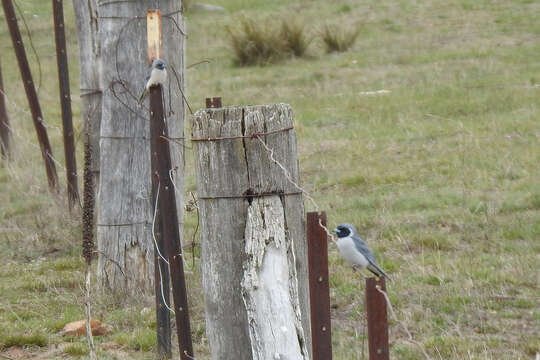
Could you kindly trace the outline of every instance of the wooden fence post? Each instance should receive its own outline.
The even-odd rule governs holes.
[[[52,152],[46,128],[43,122],[43,117],[31,73],[23,42],[17,22],[12,0],[2,0],[6,21],[8,26],[19,66],[25,90],[28,100],[41,151],[45,166],[50,190],[56,192],[58,189],[58,179],[55,165],[53,161]]]
[[[2,157],[9,158],[10,152],[10,135],[9,120],[6,107],[4,93],[4,88],[2,76],[1,65],[0,61],[0,149]]]
[[[196,147],[198,192],[201,229],[201,269],[205,296],[207,335],[213,359],[249,360],[254,359],[308,359],[311,346],[304,207],[301,193],[292,182],[299,183],[296,141],[291,107],[285,104],[207,109],[198,111],[192,119],[192,140]]]
[[[68,204],[70,211],[79,199],[77,172],[73,125],[72,120],[71,97],[70,93],[68,60],[66,50],[66,45],[64,21],[63,10],[63,0],[52,0],[54,17],[56,49],[59,84],[63,131],[65,160],[67,183]]]
[[[96,22],[99,28],[97,35],[99,39],[100,86],[103,92],[101,99],[100,150],[99,196],[97,206],[97,243],[100,254],[98,258],[97,277],[101,286],[113,289],[117,293],[127,292],[133,294],[154,292],[154,245],[150,226],[153,218],[153,206],[151,198],[151,176],[148,103],[146,98],[142,107],[138,105],[137,100],[145,86],[147,71],[147,45],[145,19],[141,19],[141,14],[146,14],[150,3],[168,17],[163,19],[163,58],[167,65],[169,80],[164,91],[168,129],[171,140],[171,155],[173,166],[173,176],[177,188],[182,190],[177,193],[179,221],[181,225],[183,208],[184,126],[185,103],[182,95],[184,79],[183,23],[180,0],[132,1],[100,1],[88,21]],[[109,259],[114,259],[121,267],[116,266]],[[83,2],[90,4],[93,0]]]
[[[383,294],[378,291],[376,287],[379,286],[381,290],[386,291],[385,280],[383,277],[378,278],[372,277],[366,279],[366,289],[365,293],[366,301],[366,308],[368,328],[369,358],[371,360],[389,360],[388,327],[386,303],[386,300]]]
[[[307,230],[309,273],[311,319],[313,360],[332,360],[331,326],[329,284],[328,253],[327,235],[324,229],[320,226],[319,220],[323,226],[326,226],[326,213],[309,212],[307,215]]]

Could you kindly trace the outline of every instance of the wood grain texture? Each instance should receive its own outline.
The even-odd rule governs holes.
[[[79,50],[79,60],[81,104],[81,111],[85,132],[90,130],[90,138],[92,151],[91,160],[91,170],[95,177],[94,184],[96,187],[96,196],[99,180],[99,145],[101,117],[102,96],[100,82],[100,73],[101,69],[99,65],[100,57],[100,49],[98,37],[98,21],[96,17],[97,0],[89,0],[85,1],[77,0],[73,0],[73,4],[77,29]]]
[[[144,102],[142,107],[138,107],[136,101],[145,85],[148,68],[146,52],[146,11],[149,4],[145,2],[111,2],[97,8],[102,69],[100,81],[103,92],[100,149],[100,179],[98,203],[98,219],[97,240],[100,253],[98,264],[98,276],[103,286],[117,290],[138,293],[145,290],[149,292],[153,290],[153,241],[151,236],[152,212],[151,191],[148,102]],[[162,26],[163,38],[163,58],[169,70],[169,80],[164,89],[165,109],[170,138],[183,138],[184,118],[184,104],[179,86],[183,92],[184,57],[183,50],[184,37],[170,18],[164,18]],[[180,233],[183,226],[183,181],[184,157],[183,146],[171,141],[171,151],[174,179],[178,190],[177,198]],[[184,25],[179,12],[182,2],[169,0],[152,1],[151,8],[158,8],[165,14],[171,13],[179,27]],[[178,82],[174,76],[172,68],[179,74]],[[123,272],[110,259],[121,265]]]
[[[308,359],[302,326],[297,287],[298,287],[294,258],[291,243],[285,228],[285,219],[283,205],[278,195],[253,199],[248,209],[247,220],[245,232],[245,249],[246,259],[244,265],[244,277],[241,284],[243,297],[248,320],[252,354],[254,360],[276,359]]]
[[[297,192],[297,188],[288,181],[279,167],[271,161],[260,141],[255,138],[241,138],[228,140],[195,142],[198,190],[200,201],[202,248],[202,273],[206,307],[207,333],[212,350],[212,359],[228,358],[243,359],[253,359],[252,354],[246,352],[246,346],[250,341],[246,312],[240,289],[244,273],[243,266],[245,259],[245,231],[249,200],[242,198],[218,198],[223,196],[240,195],[250,192]],[[285,128],[293,125],[292,110],[288,104],[271,105],[199,110],[193,118],[192,138],[226,137],[248,135]],[[279,195],[283,208],[285,229],[294,251],[303,329],[306,341],[305,346],[310,349],[309,295],[308,290],[304,210],[302,195]],[[288,171],[295,182],[299,182],[295,132],[291,130],[261,137],[274,151],[274,156]],[[203,199],[206,197],[219,197],[214,199]]]

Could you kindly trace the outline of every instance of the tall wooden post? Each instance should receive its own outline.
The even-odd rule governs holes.
[[[49,186],[52,191],[58,191],[58,179],[55,165],[53,160],[51,147],[45,126],[43,122],[43,117],[31,73],[23,42],[17,22],[12,0],[2,0],[3,7],[6,20],[10,33],[20,70],[33,119],[34,125],[40,145],[42,155],[45,165]]]
[[[67,181],[68,204],[70,209],[76,204],[79,199],[76,159],[73,127],[72,120],[71,97],[70,93],[68,61],[67,57],[63,9],[63,0],[52,0],[54,17],[56,49],[60,96],[62,118],[64,145],[65,161]]]
[[[192,141],[196,144],[197,176],[201,229],[201,267],[206,309],[206,331],[213,359],[286,359],[309,359],[308,353],[311,346],[305,221],[302,194],[292,182],[299,183],[296,137],[294,132],[292,110],[288,104],[217,108],[199,110],[192,119]]]
[[[153,205],[151,195],[150,131],[147,100],[139,107],[137,100],[145,85],[148,67],[146,27],[140,16],[148,11],[148,1],[100,1],[90,20],[97,22],[100,51],[100,82],[103,92],[101,109],[99,194],[97,206],[97,242],[100,253],[98,260],[97,276],[103,286],[119,292],[139,293],[143,291],[149,293],[154,291],[154,244],[152,236]],[[184,102],[182,96],[184,76],[183,53],[184,36],[178,28],[183,28],[183,18],[181,12],[181,0],[155,0],[150,3],[168,16],[162,20],[164,49],[162,57],[170,75],[163,94],[170,137],[183,144],[184,132]],[[172,176],[178,189],[183,189],[183,146],[171,143]],[[182,228],[183,190],[176,193],[178,220]],[[173,67],[180,78],[178,82],[173,74]],[[114,259],[121,267],[117,266],[108,259]]]
[[[0,149],[2,157],[9,158],[10,150],[10,137],[9,120],[7,112],[4,94],[4,87],[3,83],[1,65],[0,61]]]
[[[72,2],[75,15],[75,21],[77,30],[79,53],[79,76],[81,111],[81,116],[84,126],[82,131],[90,137],[92,153],[91,160],[91,173],[94,178],[94,192],[97,200],[99,179],[100,145],[100,134],[102,110],[102,92],[100,84],[101,71],[100,62],[100,54],[101,50],[98,39],[99,29],[98,20],[95,15],[98,7],[99,0],[88,0],[86,1],[74,0]]]
[[[367,279],[366,280],[366,289],[365,293],[366,299],[366,307],[368,330],[369,356],[369,360],[389,360],[388,327],[386,301],[383,294],[378,291],[376,287],[379,286],[381,290],[386,291],[385,280],[383,277],[377,278],[372,277]]]

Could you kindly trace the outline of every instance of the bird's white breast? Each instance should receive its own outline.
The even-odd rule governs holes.
[[[360,253],[356,247],[354,242],[351,237],[345,237],[337,239],[337,245],[340,252],[344,259],[352,265],[358,266],[362,268],[367,268],[368,262],[364,255]]]
[[[167,78],[167,74],[166,70],[153,69],[151,72],[150,78],[147,83],[147,88],[148,88],[155,85],[162,84],[162,85],[165,83]]]

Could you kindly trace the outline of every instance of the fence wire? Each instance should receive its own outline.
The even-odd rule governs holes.
[[[148,122],[148,118],[140,115],[140,108],[131,107],[128,103],[130,99],[136,102],[139,97],[126,85],[127,81],[120,76],[118,56],[119,46],[128,25],[147,18],[142,16],[132,17],[110,16],[112,17],[98,17],[98,19],[106,19],[127,20],[120,30],[115,46],[115,62],[117,78],[112,80],[106,88],[125,109]],[[320,212],[320,207],[311,194],[294,179],[288,169],[275,158],[274,151],[262,138],[263,134],[255,134],[250,137],[257,139],[266,152],[268,157],[282,172],[287,181],[308,199],[317,212]],[[175,114],[172,108],[172,94],[181,99],[188,111],[193,114],[192,109],[184,93],[182,83],[177,71],[174,66],[170,65],[174,82],[169,76],[167,81],[168,105],[168,110],[165,120]],[[401,325],[408,337],[407,341],[418,346],[427,360],[431,360],[422,344],[414,340],[412,335],[404,323],[398,319],[386,292],[377,287],[377,290],[383,294],[393,319]],[[195,249],[196,243],[195,239],[198,231],[199,221],[198,198],[191,192],[192,201],[186,207],[187,212],[195,210],[197,214],[197,227],[193,233],[191,245],[192,245],[193,267],[195,266]],[[160,258],[169,266],[169,262],[160,251],[155,235],[155,226],[160,184],[158,184],[151,227],[151,231],[155,249]],[[17,3],[15,2],[18,11],[24,23],[31,47],[39,66],[39,82],[38,89],[40,89],[42,78],[41,61],[33,43],[29,28]],[[31,117],[31,113],[27,110],[20,107],[3,92],[2,92],[8,104],[15,112],[15,116]],[[36,149],[40,149],[39,145],[8,125],[9,132],[24,143]],[[173,16],[183,11],[179,10],[171,13],[165,14],[162,17],[172,22],[177,32],[182,36],[187,36]],[[157,259],[160,276],[161,297],[164,304],[173,315],[174,311],[165,300],[161,263]],[[183,146],[184,155],[187,148],[191,150],[193,148],[186,146],[186,138],[173,138],[167,137],[168,142]],[[103,89],[81,89],[81,97],[102,94]],[[319,220],[319,224],[332,242],[336,242],[334,234]],[[123,276],[127,276],[124,272],[121,265],[101,251],[95,250],[108,260],[114,263],[120,270]],[[48,130],[52,130],[62,133],[60,127],[47,123],[41,118],[42,123]],[[128,2],[133,0],[114,0],[97,4],[103,6],[115,3]],[[51,154],[47,154],[60,168],[65,169],[64,164]],[[177,187],[172,173],[176,169],[171,169],[169,175],[176,192],[181,193]],[[211,60],[203,60],[188,67],[208,62]],[[208,139],[190,139],[195,142]],[[176,254],[182,257],[185,264],[184,254]],[[190,360],[195,358],[185,354]],[[362,355],[364,352],[364,341],[362,347]],[[150,110],[143,105],[143,109]]]

